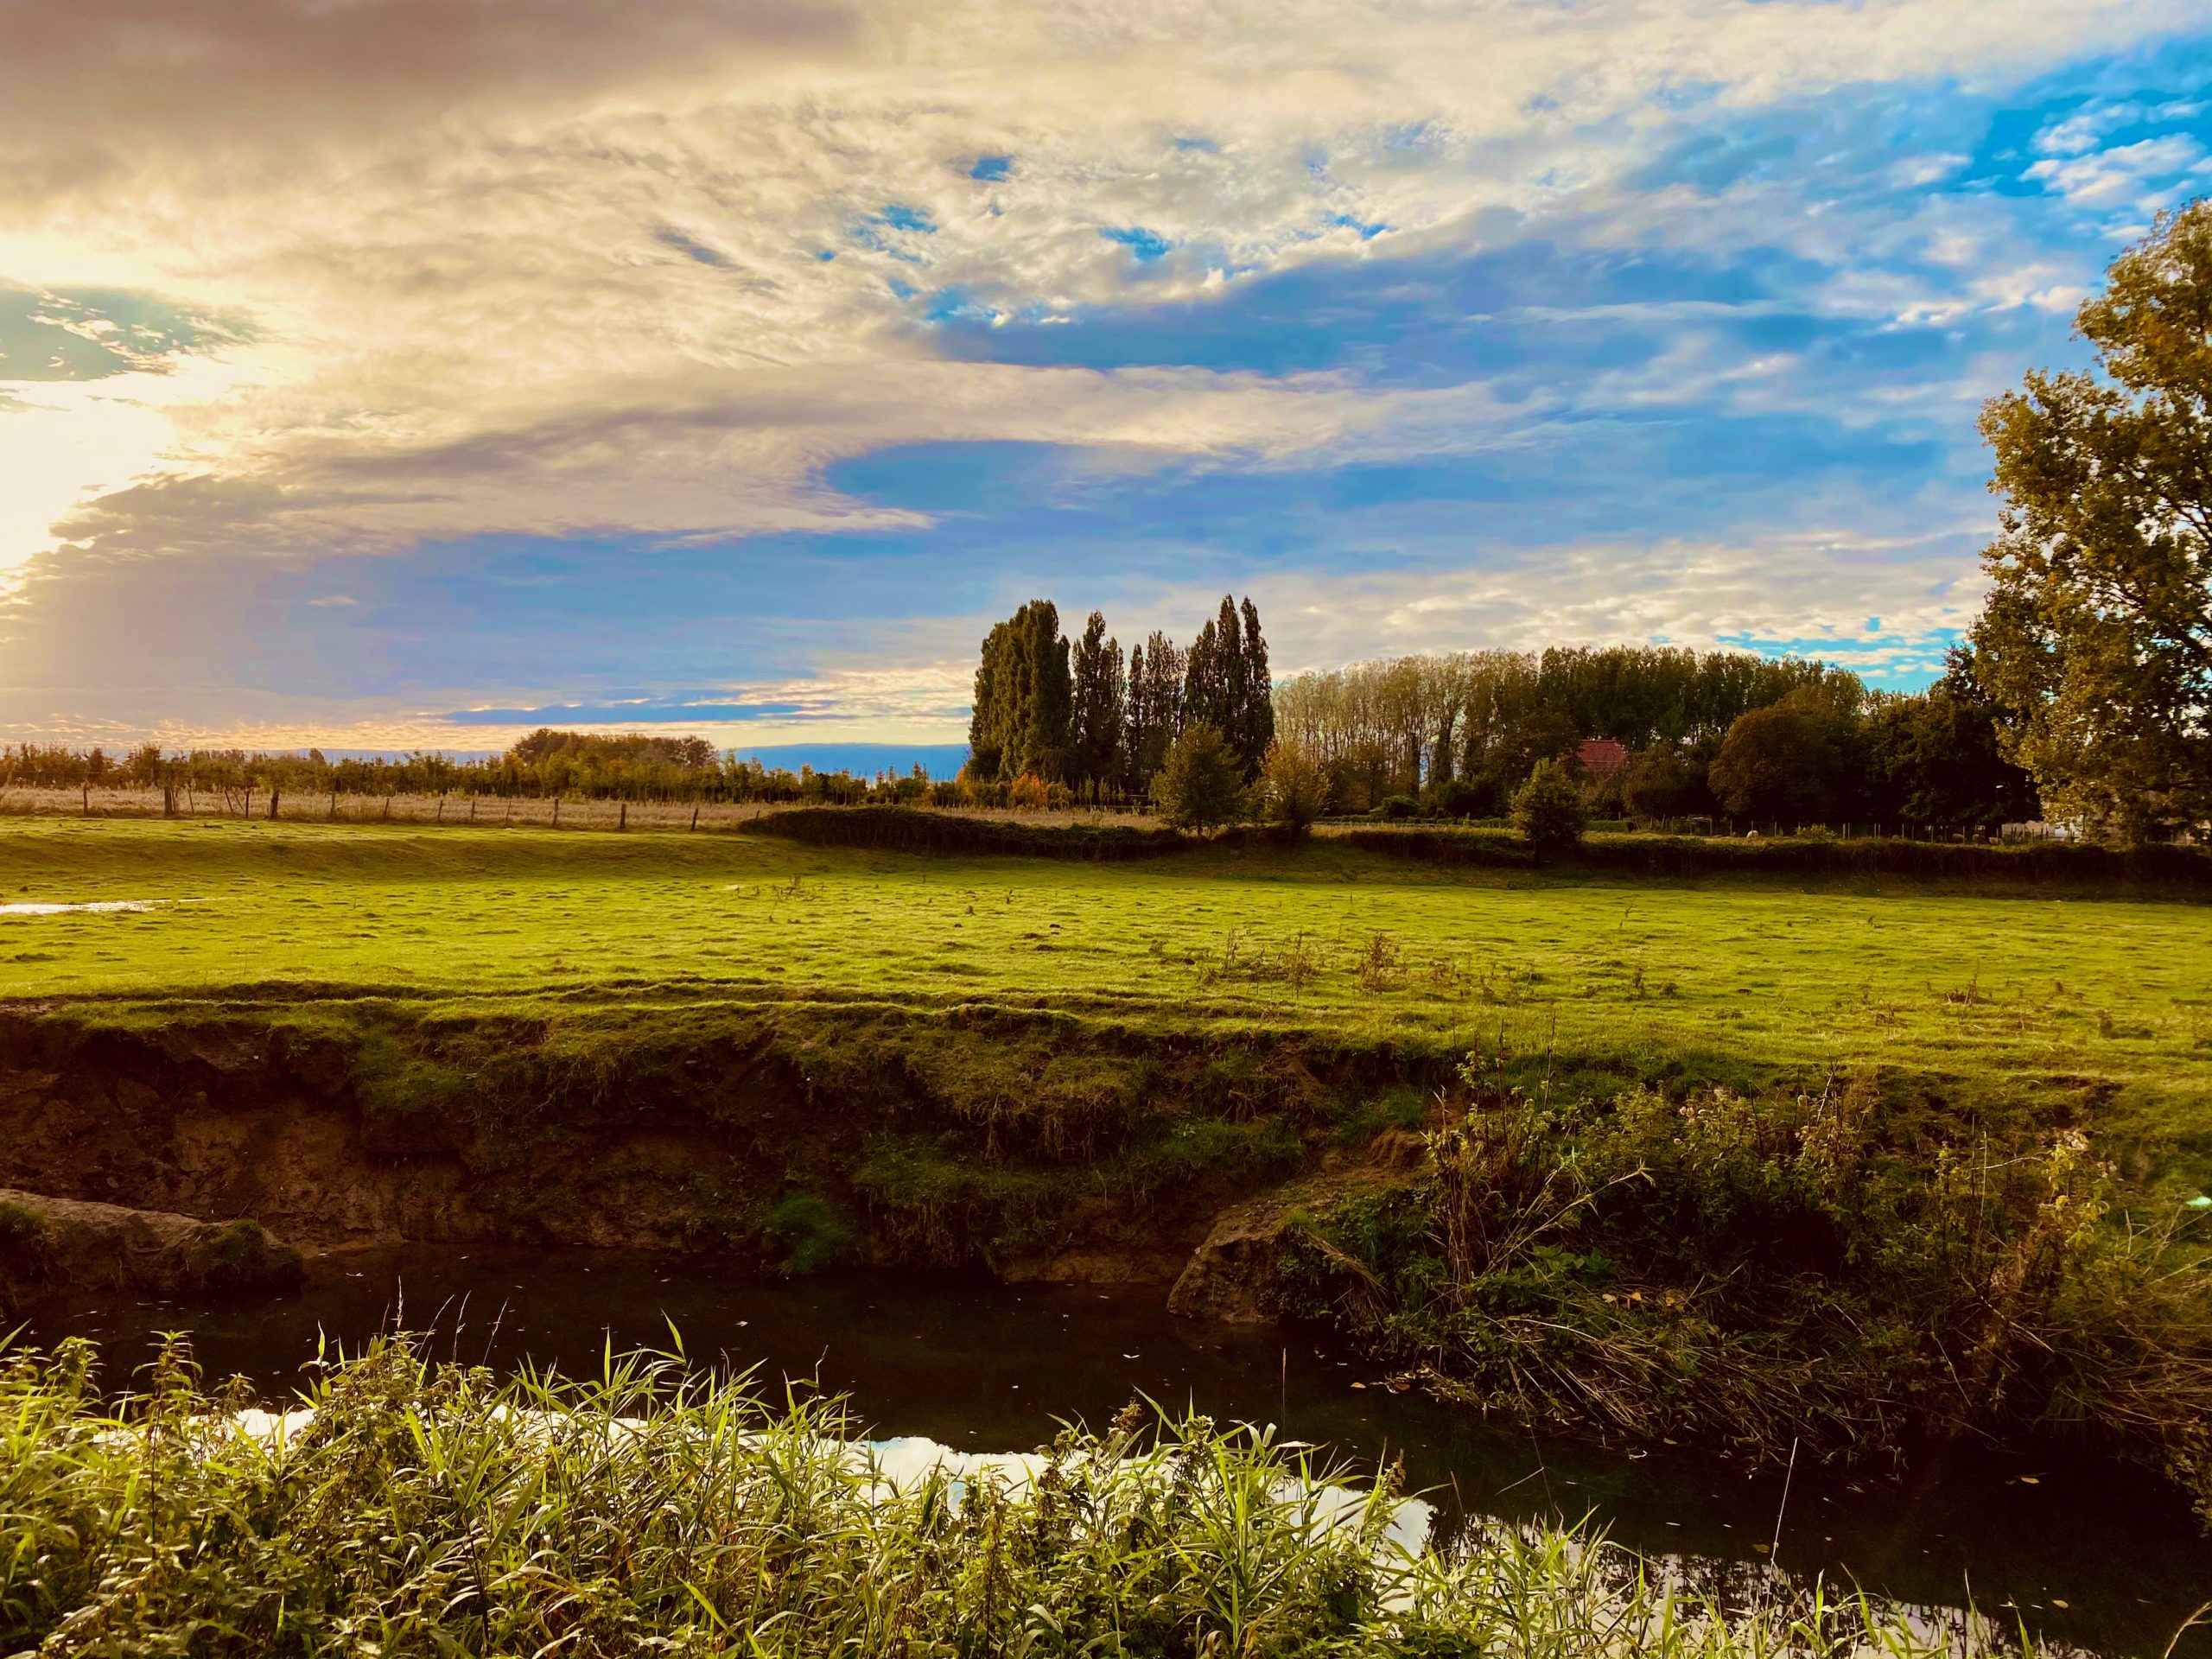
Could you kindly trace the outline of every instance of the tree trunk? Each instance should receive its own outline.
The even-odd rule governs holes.
[[[271,822],[278,821],[281,798],[281,787],[272,784],[270,798],[267,818]]]

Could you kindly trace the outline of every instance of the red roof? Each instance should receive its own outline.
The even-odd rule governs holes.
[[[1585,770],[1592,772],[1608,772],[1624,766],[1628,759],[1627,751],[1620,742],[1611,738],[1592,738],[1582,741],[1577,751],[1576,758]]]

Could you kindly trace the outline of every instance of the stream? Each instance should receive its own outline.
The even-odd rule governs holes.
[[[874,1437],[922,1437],[963,1452],[1028,1450],[1051,1440],[1059,1419],[1103,1424],[1135,1395],[1227,1420],[1273,1423],[1362,1469],[1402,1454],[1408,1486],[1450,1516],[1592,1518],[1624,1545],[1675,1558],[1687,1584],[1722,1592],[1758,1583],[1778,1535],[1780,1567],[1936,1609],[1975,1604],[2054,1645],[2156,1659],[2212,1588],[2212,1548],[2181,1503],[2145,1476],[1956,1456],[1901,1488],[1804,1466],[1752,1477],[1718,1459],[1658,1448],[1644,1456],[1527,1430],[1385,1388],[1379,1369],[1299,1332],[1191,1323],[1166,1315],[1160,1287],[1026,1287],[861,1275],[767,1283],[721,1274],[701,1257],[493,1248],[412,1247],[320,1257],[299,1292],[246,1303],[64,1301],[41,1309],[26,1336],[39,1344],[79,1334],[102,1343],[109,1382],[120,1383],[168,1331],[188,1331],[211,1382],[237,1372],[279,1397],[296,1388],[322,1334],[351,1349],[395,1323],[430,1335],[435,1352],[504,1369],[531,1363],[595,1374],[604,1347],[666,1349],[671,1321],[695,1361],[721,1356],[778,1391],[788,1377],[845,1396]],[[2201,1626],[2181,1638],[2174,1655],[2212,1656],[2212,1632]]]

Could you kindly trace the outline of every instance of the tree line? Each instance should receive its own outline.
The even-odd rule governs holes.
[[[1607,647],[1406,657],[1297,677],[1276,689],[1276,729],[1320,767],[1332,811],[1421,809],[1446,817],[1500,817],[1541,762],[1567,760],[1596,817],[1991,826],[2037,816],[2029,776],[2001,753],[1993,705],[1974,677],[1971,653],[1955,652],[1950,672],[1923,694],[1871,693],[1855,674],[1813,660],[1673,648]],[[1592,738],[1619,744],[1584,766],[1578,751]]]
[[[848,804],[874,803],[956,804],[948,781],[932,781],[918,764],[909,772],[874,774],[772,767],[735,751],[718,752],[703,739],[635,734],[587,734],[540,728],[496,756],[458,757],[423,751],[395,757],[326,757],[319,748],[303,753],[207,748],[173,752],[150,742],[112,756],[106,750],[23,742],[0,749],[0,792],[10,787],[161,791],[173,810],[194,808],[203,796],[239,810],[250,796],[268,802],[333,795],[378,797],[452,794],[524,798],[569,798],[679,802]]]
[[[1035,599],[990,629],[982,645],[970,722],[969,754],[961,781],[985,788],[1029,785],[1091,802],[1144,798],[1179,739],[1201,727],[1218,738],[1233,757],[1245,783],[1255,779],[1274,736],[1275,717],[1268,650],[1256,607],[1226,595],[1187,647],[1155,631],[1125,655],[1098,611],[1090,612],[1078,640],[1065,638],[1054,603]]]

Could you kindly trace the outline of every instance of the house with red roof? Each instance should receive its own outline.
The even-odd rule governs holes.
[[[1628,752],[1619,741],[1611,738],[1591,738],[1582,741],[1575,753],[1576,760],[1586,772],[1595,775],[1613,772],[1624,766],[1629,759]]]

